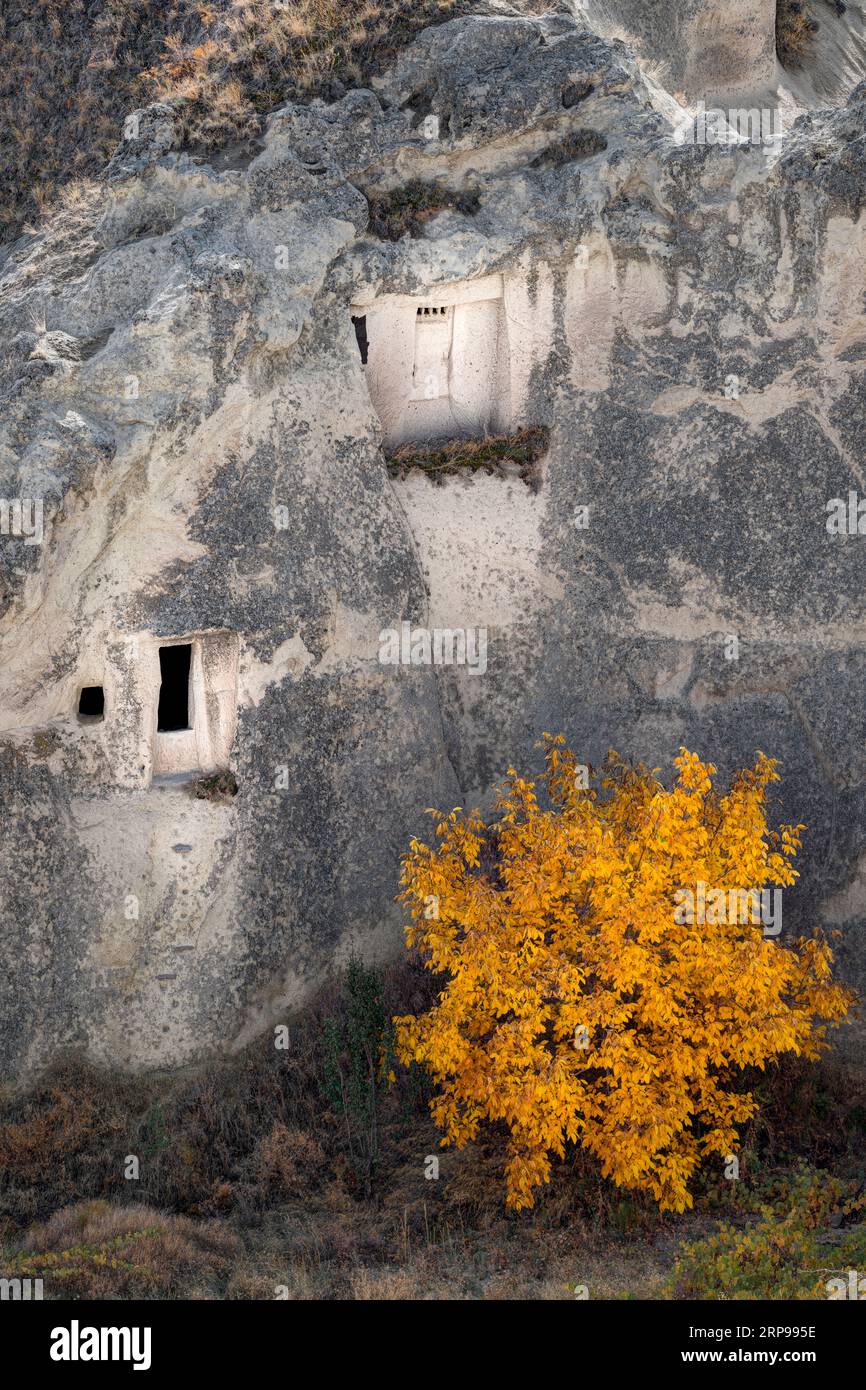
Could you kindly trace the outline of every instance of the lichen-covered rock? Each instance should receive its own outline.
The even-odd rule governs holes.
[[[8,1069],[25,1074],[71,1045],[121,1067],[173,1065],[241,1044],[303,996],[335,960],[396,950],[398,859],[430,807],[484,800],[509,763],[530,767],[541,732],[561,729],[589,762],[611,746],[662,766],[683,742],[730,770],[760,748],[784,760],[782,815],[808,823],[802,885],[786,899],[786,931],[823,917],[842,928],[841,954],[852,979],[864,975],[866,537],[829,532],[827,503],[864,490],[864,88],[846,106],[805,116],[779,145],[702,145],[676,139],[673,107],[624,46],[559,15],[457,20],[423,33],[376,88],[275,112],[261,146],[218,167],[177,149],[169,110],[139,112],[99,188],[8,251],[0,268],[0,493],[7,503],[0,545],[0,771],[4,811],[0,1025]],[[410,298],[454,317],[474,302],[499,306],[465,321],[496,324],[492,365],[511,424],[549,426],[551,445],[535,490],[515,476],[389,478],[374,400],[398,388],[405,362],[373,379],[377,342],[365,368],[359,319],[398,311]],[[484,665],[383,663],[381,633],[413,629],[485,632]],[[368,228],[368,201],[421,183],[456,195],[399,240],[379,240]],[[190,647],[187,724],[158,728],[162,647]],[[198,798],[193,783],[231,769],[237,794]],[[82,689],[103,690],[103,714],[78,713]]]

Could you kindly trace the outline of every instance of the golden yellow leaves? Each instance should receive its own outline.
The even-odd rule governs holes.
[[[412,914],[406,942],[420,947],[429,968],[445,976],[438,1002],[426,1015],[395,1019],[398,1056],[427,1066],[440,1089],[431,1109],[447,1143],[464,1146],[486,1121],[505,1121],[511,1136],[506,1172],[508,1204],[516,1209],[532,1205],[534,1189],[550,1178],[551,1155],[562,1155],[567,1140],[595,1154],[605,1175],[621,1186],[648,1190],[662,1207],[683,1211],[690,1204],[689,1183],[703,1157],[734,1151],[740,1126],[755,1112],[752,1097],[733,1092],[733,1076],[749,1065],[763,1067],[786,1051],[817,1056],[827,1027],[846,1016],[852,997],[832,981],[830,947],[820,938],[785,944],[764,938],[760,918],[723,913],[687,920],[675,911],[676,895],[712,884],[724,901],[791,885],[802,826],[766,827],[765,801],[768,785],[779,780],[775,761],[759,753],[754,767],[738,773],[725,796],[713,788],[714,767],[683,748],[675,761],[678,775],[670,791],[657,780],[657,772],[610,756],[595,787],[586,783],[562,737],[546,737],[546,806],[541,807],[535,784],[510,771],[490,827],[476,813],[435,814],[436,847],[413,841],[403,864],[401,898]]]

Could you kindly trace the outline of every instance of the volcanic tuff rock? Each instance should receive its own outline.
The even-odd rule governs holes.
[[[562,730],[587,762],[613,747],[664,767],[682,743],[730,770],[762,748],[784,760],[781,817],[808,822],[802,885],[786,896],[786,931],[821,917],[840,926],[844,970],[863,980],[866,906],[866,584],[863,537],[827,533],[827,502],[866,488],[864,236],[866,84],[841,106],[806,115],[774,145],[702,145],[673,138],[680,109],[621,43],[560,14],[460,19],[424,32],[374,90],[277,110],[261,144],[207,162],[178,148],[170,106],[138,112],[100,184],[6,251],[0,266],[0,495],[43,501],[43,535],[0,537],[3,860],[0,1014],[6,1066],[25,1074],[71,1045],[120,1067],[176,1064],[246,1041],[355,949],[372,957],[397,949],[397,862],[411,835],[426,833],[424,807],[484,802],[510,762],[529,769],[542,730]],[[475,283],[500,286],[511,353],[511,422],[551,429],[538,487],[492,472],[435,484],[418,473],[392,481],[352,319],[394,296],[457,306]],[[195,639],[199,774],[229,765],[239,782],[236,797],[197,797],[161,754],[155,716],[161,642]],[[487,630],[487,668],[380,665],[379,633],[402,624]],[[455,195],[413,235],[382,241],[368,232],[368,202],[421,182]],[[80,688],[102,685],[106,716],[96,723],[76,714]]]

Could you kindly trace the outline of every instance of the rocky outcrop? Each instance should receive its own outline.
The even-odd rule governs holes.
[[[459,19],[423,33],[375,90],[276,111],[262,144],[209,164],[177,148],[171,108],[149,108],[131,122],[101,185],[8,251],[0,269],[2,569],[3,962],[0,1015],[7,1067],[26,1074],[69,1046],[122,1067],[173,1065],[239,1045],[299,1000],[336,960],[398,948],[397,861],[430,807],[485,800],[509,762],[529,767],[540,732],[561,729],[590,762],[611,746],[662,766],[683,742],[730,770],[762,748],[784,760],[781,816],[808,823],[802,885],[787,897],[786,931],[823,917],[839,926],[846,973],[863,978],[863,832],[866,822],[864,536],[828,530],[828,502],[864,495],[863,302],[866,86],[765,146],[674,139],[680,110],[642,74],[627,46],[561,16]],[[398,299],[458,310],[480,280],[508,344],[510,422],[548,426],[551,444],[534,491],[517,476],[391,480],[353,318]],[[383,663],[382,631],[485,629],[485,666]],[[413,235],[385,241],[368,230],[369,202],[427,182],[455,195]],[[183,743],[159,731],[160,646],[190,646],[193,738]],[[230,764],[238,795],[196,796],[196,779]],[[104,717],[78,715],[82,687],[103,688]]]
[[[651,67],[667,90],[682,93],[688,100],[711,99],[754,91],[772,83],[776,72],[776,49],[775,42],[776,0],[679,0],[581,0],[579,8],[598,33],[624,38]]]

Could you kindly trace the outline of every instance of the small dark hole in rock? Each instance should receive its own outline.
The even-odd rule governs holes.
[[[432,113],[432,101],[430,91],[424,90],[416,93],[401,105],[401,110],[409,110],[412,114],[409,127],[416,130],[421,124],[427,115]]]
[[[561,98],[563,107],[569,109],[586,99],[591,93],[593,88],[591,83],[574,81],[567,84],[563,89]]]
[[[361,359],[362,365],[367,365],[368,359],[368,349],[369,345],[366,326],[366,315],[353,316],[352,318]]]
[[[102,686],[93,686],[89,687],[83,687],[79,695],[78,714],[81,719],[91,721],[103,720],[104,716],[104,690]]]

